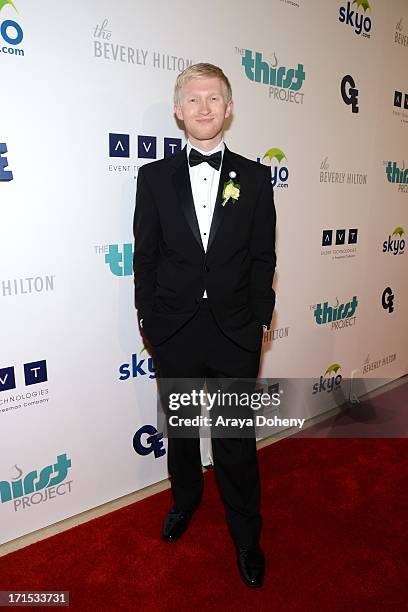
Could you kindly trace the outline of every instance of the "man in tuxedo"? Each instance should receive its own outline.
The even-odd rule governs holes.
[[[275,214],[270,169],[230,151],[223,141],[224,122],[231,115],[233,104],[230,83],[221,69],[211,64],[191,65],[176,78],[174,106],[176,117],[183,123],[188,139],[186,147],[176,155],[145,165],[139,170],[134,221],[135,248],[134,254],[135,298],[141,332],[151,346],[157,369],[158,379],[220,380],[225,379],[257,379],[264,328],[269,328],[275,301],[272,283],[275,266]],[[265,562],[259,543],[261,524],[259,503],[260,489],[255,437],[212,437],[215,473],[224,504],[228,526],[236,548],[239,571],[248,587],[262,586]],[[171,542],[177,540],[186,530],[202,496],[203,478],[198,437],[174,437],[168,436],[168,466],[174,503],[164,522],[163,538]]]

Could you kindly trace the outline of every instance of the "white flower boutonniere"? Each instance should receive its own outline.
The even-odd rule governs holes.
[[[240,194],[240,184],[233,181],[237,176],[236,171],[230,171],[229,176],[230,180],[225,182],[222,197],[223,198],[222,203],[223,207],[230,199],[234,202],[238,201]]]

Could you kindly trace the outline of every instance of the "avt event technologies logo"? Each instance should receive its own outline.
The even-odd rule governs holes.
[[[301,90],[306,77],[303,64],[298,63],[297,68],[289,68],[279,64],[276,53],[273,53],[273,59],[269,64],[263,57],[262,52],[257,52],[253,53],[252,50],[235,47],[235,51],[237,55],[242,56],[241,62],[246,76],[252,82],[268,85],[269,99],[299,104],[303,104],[304,94]]]
[[[314,383],[312,389],[313,396],[322,392],[330,393],[337,390],[340,386],[342,381],[342,376],[339,372],[341,366],[337,363],[333,363],[325,371],[324,375],[320,376],[319,381]]]
[[[388,239],[383,242],[382,249],[382,253],[391,253],[394,255],[400,255],[404,254],[405,246],[405,239],[401,237],[405,234],[404,230],[401,226],[397,226],[394,230],[391,235],[388,236]]]
[[[395,90],[394,93],[394,106],[398,108],[402,108],[402,107],[406,110],[408,110],[408,93],[406,93]]]
[[[334,260],[352,258],[356,257],[357,251],[357,247],[348,245],[356,245],[358,240],[358,228],[353,228],[351,229],[324,229],[322,235],[321,246],[323,247],[321,250],[321,256],[330,256]],[[334,244],[336,248],[332,248]]]
[[[397,162],[388,160],[383,162],[384,163],[386,175],[388,182],[398,185],[398,192],[408,193],[408,168],[405,168],[405,163],[403,159],[402,168],[398,166]]]
[[[0,368],[0,414],[19,409],[23,407],[29,407],[50,401],[48,397],[49,392],[48,388],[42,388],[22,393],[13,393],[5,396],[1,394],[7,391],[11,391],[17,388],[15,367],[12,366]],[[24,383],[26,387],[47,382],[48,378],[47,365],[46,360],[23,363]]]
[[[133,438],[133,447],[136,453],[143,456],[146,456],[153,452],[155,459],[156,459],[166,454],[163,441],[163,433],[158,431],[153,425],[146,424],[139,429],[135,434]]]
[[[360,186],[365,186],[367,183],[367,173],[363,173],[354,171],[332,170],[328,160],[328,155],[323,160],[320,165],[319,182],[322,183],[341,185],[347,184],[353,186],[355,185]]]
[[[354,0],[352,1],[348,1],[346,5],[342,4],[339,9],[339,16],[338,18],[340,22],[353,28],[355,34],[360,35],[365,38],[370,38],[371,36],[370,32],[372,28],[372,20],[370,15],[366,15],[367,11],[371,11],[371,7],[368,0]]]
[[[371,359],[370,355],[367,356],[364,362],[362,370],[363,375],[376,370],[384,367],[388,365],[397,361],[397,353],[391,353],[391,354],[383,356],[373,360]]]
[[[355,315],[358,304],[357,296],[353,296],[350,302],[340,303],[337,297],[336,299],[337,303],[335,306],[330,306],[328,302],[319,303],[311,307],[314,312],[315,323],[320,326],[331,323],[331,330],[337,330],[355,325],[356,317]]]
[[[287,158],[284,152],[278,148],[269,148],[262,158],[262,164],[266,158],[271,165],[271,180],[273,187],[284,188],[288,188],[289,170],[287,164],[288,163],[282,164],[284,159],[287,163]],[[256,162],[261,163],[261,158],[258,157]]]
[[[116,62],[138,66],[150,66],[158,69],[181,72],[186,68],[193,63],[193,60],[161,52],[140,48],[132,47],[125,44],[114,43],[108,19],[104,18],[101,23],[96,25],[93,31],[93,54],[95,58]]]
[[[404,112],[408,110],[408,93],[400,91],[394,90],[394,104],[393,115],[401,120],[401,124],[408,124],[408,113]],[[394,110],[396,109],[402,109],[400,110]]]
[[[401,18],[397,23],[395,29],[394,39],[394,43],[405,47],[408,47],[408,34],[404,33],[404,28],[403,19]]]
[[[20,24],[14,19],[10,19],[10,18],[3,20],[3,17],[11,6],[11,13],[19,13],[14,3],[10,0],[0,0],[0,53],[17,56],[25,56],[24,49],[18,46],[22,43],[24,36],[23,30]]]
[[[116,133],[109,133],[109,158],[131,158],[130,134]],[[137,159],[145,159],[154,160],[158,158],[157,148],[158,136],[138,135],[135,149],[137,152]],[[182,139],[177,137],[164,137],[161,152],[161,157],[167,157],[179,153],[182,149]],[[110,163],[108,168],[110,172],[115,172],[119,173],[128,172],[132,172],[136,173],[139,167],[137,164],[114,164]]]
[[[347,75],[342,78],[340,89],[341,95],[343,100],[346,105],[351,106],[352,113],[359,113],[358,98],[359,91],[356,87],[355,81],[351,75]]]
[[[71,467],[71,458],[70,460],[65,453],[57,456],[57,462],[42,468],[40,472],[36,470],[30,471],[23,477],[24,472],[16,464],[14,467],[17,473],[10,481],[6,480],[0,481],[0,498],[2,505],[12,501],[15,512],[36,506],[40,503],[46,503],[53,499],[71,492],[72,480],[67,481],[68,471]]]
[[[13,180],[13,174],[11,170],[7,169],[9,164],[8,158],[3,155],[8,152],[6,143],[0,143],[0,181],[9,181]]]
[[[394,302],[395,296],[392,289],[390,287],[386,287],[382,293],[381,302],[383,309],[388,311],[389,315],[390,314],[395,311],[394,310]]]

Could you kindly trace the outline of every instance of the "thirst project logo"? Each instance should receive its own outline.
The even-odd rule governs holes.
[[[58,455],[56,463],[48,465],[40,470],[33,470],[23,476],[24,472],[16,464],[14,468],[18,474],[10,480],[4,480],[0,481],[0,500],[3,505],[12,501],[15,512],[32,507],[40,503],[44,503],[71,492],[72,480],[67,482],[68,471],[71,467],[71,459],[65,454]]]
[[[336,306],[330,306],[328,302],[318,303],[314,308],[314,315],[315,323],[320,326],[323,326],[327,324],[331,324],[331,330],[337,330],[354,325],[356,317],[355,315],[358,304],[357,296],[353,296],[350,301],[340,304],[338,298]]]
[[[304,93],[301,91],[306,77],[303,64],[299,63],[296,67],[289,67],[280,65],[275,52],[272,59],[267,58],[259,51],[254,52],[248,49],[242,49],[236,48],[236,52],[242,56],[241,63],[246,77],[253,82],[268,86],[269,99],[298,104],[303,104]]]

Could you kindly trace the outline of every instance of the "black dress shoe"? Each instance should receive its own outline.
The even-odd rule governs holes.
[[[265,562],[264,555],[259,546],[249,548],[241,547],[237,547],[237,559],[239,571],[241,576],[248,587],[262,587],[265,570]]]
[[[178,511],[172,508],[167,515],[164,522],[162,536],[164,540],[172,542],[177,540],[187,529],[192,515],[192,511]]]

